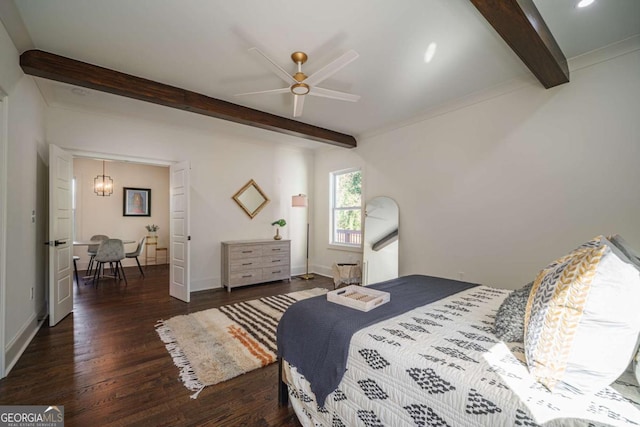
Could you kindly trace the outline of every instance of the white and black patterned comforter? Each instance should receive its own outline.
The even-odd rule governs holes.
[[[492,426],[640,426],[640,388],[632,373],[626,373],[612,385],[593,395],[574,397],[552,394],[529,375],[524,359],[524,349],[522,343],[502,343],[492,333],[495,313],[509,291],[479,286],[358,331],[352,338],[346,372],[337,389],[328,396],[324,407],[318,407],[307,381],[292,367],[288,367],[289,397],[300,421],[304,426]]]

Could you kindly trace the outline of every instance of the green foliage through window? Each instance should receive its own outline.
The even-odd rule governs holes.
[[[361,187],[362,175],[360,170],[352,170],[351,171],[337,172],[332,173],[333,185],[333,198],[332,209],[333,213],[332,224],[333,229],[332,238],[332,243],[355,245],[359,246],[361,242],[361,223],[362,211]]]

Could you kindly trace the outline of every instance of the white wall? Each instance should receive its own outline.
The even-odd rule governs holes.
[[[46,250],[43,244],[46,238],[48,171],[48,153],[44,138],[43,100],[32,79],[23,76],[18,64],[18,53],[2,25],[0,25],[0,87],[7,95],[8,124],[7,135],[7,169],[1,172],[6,173],[7,190],[6,199],[6,252],[5,276],[5,316],[1,326],[4,330],[3,350],[6,366],[9,370],[37,330],[38,319],[45,309],[45,292]],[[36,215],[32,223],[32,211]]]
[[[495,97],[382,134],[359,140],[359,147],[347,155],[343,151],[331,150],[317,154],[316,163],[316,196],[328,201],[328,172],[348,167],[363,167],[365,200],[384,194],[398,201],[400,215],[400,275],[416,273],[459,279],[462,271],[464,280],[507,288],[518,288],[534,278],[539,269],[551,260],[598,234],[618,233],[640,250],[640,197],[637,189],[640,178],[640,50],[635,51],[573,71],[570,83],[546,91],[539,85],[525,85],[518,90]],[[319,219],[316,223],[316,269],[330,267],[332,261],[351,255],[327,249],[327,222]],[[315,216],[324,216],[327,205],[320,201]]]
[[[102,173],[103,161],[76,157],[73,162],[74,174],[76,181],[76,217],[75,224],[76,240],[89,240],[93,235],[102,234],[127,240],[135,240],[136,244],[129,244],[124,247],[128,253],[136,249],[138,241],[148,233],[144,225],[151,224],[159,225],[158,236],[158,247],[168,248],[169,238],[169,168],[165,167],[113,161],[105,162],[106,174],[113,178],[114,192],[108,197],[97,196],[93,191],[94,177]],[[123,216],[123,187],[144,188],[151,190],[151,217],[131,216]],[[75,247],[74,254],[82,257],[78,262],[79,269],[85,269],[88,264],[87,247]],[[127,259],[122,262],[124,266],[137,266],[135,259]],[[162,254],[157,261],[164,262]],[[143,265],[145,257],[141,256],[140,261]]]
[[[308,193],[313,170],[313,153],[306,149],[287,144],[292,138],[219,120],[178,111],[168,113],[163,106],[162,115],[171,114],[171,121],[155,121],[133,115],[119,115],[110,113],[51,107],[46,112],[47,141],[67,149],[158,160],[163,162],[189,160],[191,164],[191,280],[192,291],[220,287],[220,242],[226,240],[272,238],[275,232],[270,223],[283,217],[289,224],[280,231],[284,238],[292,238],[292,265],[294,274],[304,272],[304,213],[291,209],[291,194]],[[270,199],[270,203],[252,220],[232,200],[233,194],[253,178]]]

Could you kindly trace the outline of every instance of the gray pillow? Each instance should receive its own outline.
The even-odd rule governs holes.
[[[618,249],[623,253],[636,268],[640,270],[640,259],[636,253],[631,247],[621,236],[616,234],[608,237],[608,240]]]
[[[524,342],[524,321],[526,306],[533,285],[533,281],[522,288],[514,291],[503,301],[497,312],[494,325],[494,334],[503,341],[508,342]]]

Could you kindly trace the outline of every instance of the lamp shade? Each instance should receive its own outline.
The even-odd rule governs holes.
[[[292,207],[307,207],[308,205],[307,196],[302,194],[298,194],[300,195],[296,195],[292,196]]]

